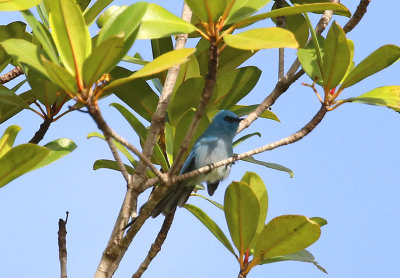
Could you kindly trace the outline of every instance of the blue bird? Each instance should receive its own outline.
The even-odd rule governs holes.
[[[208,165],[225,159],[233,155],[233,150],[232,142],[241,120],[235,113],[227,110],[222,110],[216,114],[208,127],[204,132],[197,140],[194,144],[179,174],[183,174]],[[218,186],[219,182],[227,177],[230,171],[231,165],[229,164],[217,168],[206,174],[201,174],[183,181],[179,182],[171,187],[164,198],[156,206],[152,213],[152,217],[156,217],[162,212],[165,216],[178,206],[182,207],[187,201],[195,186],[203,182],[207,182],[207,188],[209,195],[213,195]]]

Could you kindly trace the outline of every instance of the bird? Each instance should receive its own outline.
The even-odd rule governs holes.
[[[227,110],[221,110],[216,114],[208,127],[196,141],[193,146],[180,172],[182,174],[192,171],[211,164],[225,159],[233,155],[233,139],[236,134],[241,118],[231,111]],[[196,185],[206,182],[208,194],[212,196],[216,190],[221,180],[225,179],[228,175],[230,171],[231,165],[227,164],[214,169],[208,173],[203,173],[191,178],[179,182],[171,186],[168,191],[166,196],[158,203],[152,213],[153,218],[161,214],[167,215],[178,206],[182,207],[187,201]]]

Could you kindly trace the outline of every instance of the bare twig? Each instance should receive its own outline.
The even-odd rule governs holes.
[[[284,75],[284,55],[285,53],[284,48],[279,48],[278,76],[278,80],[282,79]],[[278,27],[285,28],[286,23],[285,21],[285,17],[277,17],[276,20],[276,26]],[[277,9],[282,8],[284,7],[284,3],[283,0],[276,0],[276,7]]]
[[[63,278],[67,278],[67,256],[66,241],[66,237],[67,233],[66,226],[68,219],[69,212],[67,210],[66,214],[66,218],[64,222],[64,220],[60,218],[58,224],[59,227],[58,232],[58,241],[59,251],[60,271],[60,277]]]
[[[53,121],[53,119],[51,118],[45,117],[43,122],[40,126],[38,130],[30,140],[29,143],[38,144],[44,137],[50,126]]]
[[[161,249],[161,247],[165,240],[174,218],[175,212],[177,210],[173,210],[172,212],[165,217],[163,224],[153,244],[152,244],[150,249],[145,259],[141,264],[137,271],[133,274],[132,278],[140,278],[151,262],[155,257]]]
[[[153,207],[149,206],[146,210],[144,207],[136,219],[134,223],[127,232],[126,236],[122,240],[118,240],[123,233],[122,229],[128,222],[131,214],[137,203],[137,196],[146,180],[144,173],[146,169],[146,165],[141,159],[138,164],[134,175],[133,176],[132,183],[128,184],[128,188],[111,236],[107,246],[104,252],[95,275],[96,278],[105,277],[111,277],[118,267],[119,263],[133,238],[149,216],[157,203],[152,204]],[[180,67],[176,66],[169,69],[160,99],[152,118],[150,129],[143,148],[143,155],[148,158],[151,156],[159,134],[164,123],[167,106],[171,97],[176,80]],[[184,48],[187,40],[187,35],[177,35],[175,49],[179,49]],[[182,17],[185,21],[190,22],[192,14],[188,6],[184,4],[182,13]]]
[[[367,11],[367,8],[371,0],[360,0],[360,2],[356,10],[353,15],[343,28],[344,32],[347,33],[351,31],[360,21],[364,15]]]
[[[7,73],[3,75],[0,76],[0,84],[3,84],[8,82],[23,74],[22,68],[18,66],[17,67],[13,69]]]

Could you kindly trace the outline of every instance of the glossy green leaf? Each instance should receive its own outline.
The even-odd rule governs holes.
[[[249,157],[244,158],[241,160],[246,161],[255,164],[263,166],[269,168],[281,171],[286,172],[290,175],[290,178],[293,178],[293,174],[292,170],[286,167],[279,164],[267,162],[262,161],[254,159],[253,155]]]
[[[0,43],[3,48],[5,49],[8,54],[16,58],[18,62],[23,63],[35,69],[39,72],[46,76],[46,71],[42,65],[40,59],[39,60],[40,51],[36,45],[25,40],[21,39],[8,39]]]
[[[318,264],[315,260],[315,258],[309,251],[305,250],[300,251],[282,256],[278,256],[267,259],[260,262],[259,264],[266,264],[283,261],[294,261],[311,263],[317,267],[318,269],[327,274],[326,270]]]
[[[125,5],[121,6],[113,5],[108,8],[102,13],[100,15],[97,19],[96,22],[97,26],[101,29],[109,19],[117,16],[128,7]]]
[[[94,2],[94,3],[90,8],[85,10],[84,14],[84,18],[87,25],[89,26],[93,23],[96,18],[101,12],[104,9],[112,2],[114,1],[112,0],[98,0]]]
[[[349,87],[359,82],[369,76],[384,69],[392,64],[398,60],[400,56],[400,47],[395,45],[384,45],[376,50],[366,58],[362,61],[350,72],[341,85],[341,89]]]
[[[314,46],[314,41],[312,41],[304,48],[300,48],[297,52],[297,56],[304,70],[309,77],[314,81],[316,80],[319,85],[323,86],[323,81],[321,72],[322,62],[322,58],[324,57],[324,53],[323,49],[325,44],[325,39],[321,36],[317,37],[318,42],[318,46]],[[317,49],[320,49],[321,64],[319,63],[319,59]]]
[[[64,68],[47,60],[43,57],[42,58],[42,63],[46,70],[49,78],[53,83],[57,85],[64,90],[73,94],[76,95],[78,91],[78,86],[76,82],[76,79]]]
[[[221,229],[204,211],[197,207],[193,205],[189,204],[185,204],[184,207],[185,208],[194,215],[197,219],[201,221],[206,228],[229,250],[232,254],[236,256],[233,248],[226,236]]]
[[[98,45],[103,41],[109,37],[123,34],[125,43],[124,50],[125,55],[131,47],[137,35],[140,24],[147,7],[147,3],[143,2],[138,2],[128,7],[121,12],[111,16],[110,20],[107,20],[100,32],[98,37],[97,44]]]
[[[0,158],[11,149],[14,143],[16,137],[18,133],[21,129],[22,128],[16,125],[10,125],[5,131],[0,139]]]
[[[33,144],[22,144],[24,145],[19,145],[11,149],[0,158],[0,187],[4,186],[16,178],[30,171],[51,152],[49,149]]]
[[[49,32],[43,24],[39,22],[29,10],[25,10],[20,12],[22,13],[22,14],[25,19],[31,28],[35,36],[42,46],[44,51],[53,63],[58,63],[58,57],[56,48],[53,40],[50,33]]]
[[[236,114],[240,117],[247,115],[255,110],[258,106],[259,105],[234,105],[230,110]],[[271,111],[267,109],[258,116],[261,118],[265,118],[277,121],[278,122],[280,122],[279,118]]]
[[[177,90],[182,83],[191,78],[196,78],[201,76],[200,73],[199,65],[195,56],[193,54],[186,63],[181,64],[179,72],[175,83],[174,92]]]
[[[158,102],[158,96],[151,88],[143,79],[136,79],[122,85],[113,89],[114,94],[123,101],[136,112],[145,119],[149,122],[151,122],[152,116],[157,106]],[[111,75],[113,79],[124,78],[131,75],[133,73],[125,69],[120,67],[116,67],[111,71]]]
[[[197,77],[188,79],[180,85],[178,89],[172,96],[167,109],[168,111],[168,116],[170,121],[173,126],[177,126],[188,110],[194,109],[198,106],[204,86],[205,80],[203,77]]]
[[[191,196],[196,196],[201,198],[207,201],[215,206],[221,210],[224,211],[224,209],[223,205],[220,204],[212,200],[211,199],[204,196],[196,193],[192,193]]]
[[[330,0],[289,0],[291,3],[301,5],[307,4],[320,3],[328,3],[332,1]],[[343,11],[337,10],[332,13],[336,15],[347,16],[348,18],[348,11]],[[312,13],[318,14],[322,14],[324,12],[322,11],[317,11]]]
[[[329,90],[336,87],[340,82],[346,73],[350,63],[351,54],[348,42],[344,32],[342,28],[335,22],[334,22],[329,30],[324,47],[324,54],[322,68],[322,77],[325,90]]]
[[[247,95],[254,88],[258,81],[261,74],[261,70],[256,67],[251,66],[245,67],[234,70],[223,72],[217,75],[216,90],[217,95],[215,102],[219,109],[228,109],[228,110],[236,104]]]
[[[322,12],[326,10],[340,11],[344,16],[350,17],[351,13],[344,5],[335,3],[312,3],[314,4],[309,4],[287,7],[282,8],[274,10],[273,11],[260,14],[246,18],[241,21],[234,24],[240,28],[244,27],[261,20],[268,18],[284,16],[288,16],[296,14],[300,14],[308,12]]]
[[[252,172],[246,172],[241,181],[242,182],[248,185],[255,195],[257,197],[260,208],[258,221],[256,233],[250,246],[250,249],[254,247],[255,242],[262,231],[264,227],[268,209],[268,196],[267,192],[266,187],[263,181],[256,173]]]
[[[148,3],[146,13],[144,14],[137,38],[140,39],[150,39],[166,37],[176,34],[185,33],[183,34],[189,33],[195,31],[195,27],[191,24],[185,21],[156,4]],[[161,29],[160,26],[164,26]]]
[[[37,12],[44,26],[48,29],[49,29],[49,18],[45,3],[48,0],[43,0],[36,8]]]
[[[281,28],[273,27],[268,28],[259,28],[251,29],[235,35],[229,34],[225,35],[224,38],[225,43],[230,46],[235,48],[247,50],[255,50],[273,48],[282,48],[286,47],[291,48],[298,48],[298,44],[294,36],[291,32]]]
[[[75,0],[75,1],[79,6],[82,12],[83,11],[89,6],[89,5],[91,1],[92,0]]]
[[[233,148],[234,148],[239,145],[239,144],[252,137],[255,136],[261,137],[261,134],[259,132],[255,132],[253,133],[252,133],[245,135],[241,137],[235,141],[233,143]]]
[[[32,170],[40,168],[49,164],[65,156],[75,150],[77,146],[72,140],[63,138],[62,139],[58,139],[51,142],[47,143],[44,147],[50,150],[50,151],[47,156],[36,165]]]
[[[324,226],[328,224],[327,220],[321,217],[312,217],[309,219],[317,223],[320,227]]]
[[[122,59],[122,61],[134,64],[140,65],[144,65],[148,63],[148,61],[144,61],[143,59],[138,58],[127,55],[125,55]]]
[[[164,54],[155,59],[151,62],[147,64],[142,68],[131,75],[125,78],[121,78],[117,80],[112,82],[104,88],[107,90],[120,86],[135,79],[143,77],[150,76],[163,71],[169,68],[183,63],[187,61],[190,55],[194,53],[196,49],[192,48],[184,48],[182,49],[175,50]]]
[[[62,62],[69,73],[77,79],[80,84],[82,77],[82,68],[85,60],[91,52],[91,40],[89,32],[84,20],[80,9],[75,1],[67,0],[60,0],[58,1],[53,1],[51,5],[51,9],[49,14],[50,26],[52,30],[52,36],[59,53]]]
[[[83,80],[85,84],[89,87],[93,84],[105,73],[109,73],[119,62],[122,58],[122,53],[124,44],[123,35],[113,36],[109,37],[103,41],[94,49],[90,55],[85,61],[83,65]]]
[[[261,261],[277,256],[281,256],[300,251],[311,245],[313,243],[320,237],[320,226],[313,221],[310,221],[307,217],[298,215],[284,215],[272,219],[264,228],[257,240],[254,249],[254,259]]]
[[[45,78],[40,74],[33,70],[29,70],[27,77],[28,81],[32,89],[32,91],[35,96],[41,103],[47,107],[49,107],[56,102],[59,97],[60,87],[54,83]],[[64,99],[65,94],[61,95]]]
[[[257,196],[247,184],[243,182],[232,182],[228,187],[225,192],[224,202],[225,216],[227,222],[231,237],[237,249],[242,253],[248,248],[252,248],[251,243],[256,233],[260,216],[260,205]]]
[[[173,147],[174,147],[173,139],[174,137],[174,130],[175,130],[167,120],[165,123],[164,135],[165,133],[165,146],[167,159],[169,163],[169,165],[172,165],[174,161],[173,155],[174,153]]]
[[[309,34],[309,29],[306,22],[305,18],[303,15],[299,14],[300,15],[294,15],[286,17],[285,18],[285,28],[293,33],[300,47],[301,47],[305,46],[308,40]]]
[[[211,19],[215,22],[217,21],[220,16],[222,16],[223,13],[227,5],[230,1],[231,0],[217,0],[219,1],[211,0],[185,0],[186,3],[190,8],[193,12],[194,15],[204,22],[209,22],[209,15],[207,11],[208,10],[210,11],[211,15]]]
[[[29,106],[21,97],[17,95],[13,92],[7,88],[1,85],[0,88],[0,101],[1,105],[5,104],[6,103],[22,109],[27,109],[30,107]]]
[[[0,2],[0,11],[13,11],[26,10],[31,8],[39,4],[42,0],[28,0],[30,1],[24,0],[3,0],[1,1]]]
[[[22,105],[16,105],[12,102],[4,101],[0,99],[0,124],[4,122],[24,109],[29,107],[27,107]],[[36,99],[33,94],[31,90],[28,91],[23,93],[17,96],[21,99],[28,105],[34,102]],[[0,95],[2,95],[2,90],[0,90]]]
[[[93,170],[104,169],[109,169],[117,171],[120,171],[120,169],[116,161],[110,160],[103,159],[99,160],[96,160],[94,164],[93,165]],[[124,164],[125,166],[125,168],[129,174],[133,175],[135,171],[131,166]]]
[[[400,86],[385,86],[383,87],[379,87],[359,96],[343,100],[343,102],[356,102],[373,105],[385,106],[394,110],[400,112]]]
[[[270,2],[272,0],[235,0],[235,1],[231,9],[225,22],[225,24],[231,24],[243,19],[253,14]]]
[[[151,43],[153,58],[154,59],[168,52],[173,50],[174,48],[173,44],[172,39],[171,37],[167,37],[163,38],[152,39],[151,42]]]
[[[1,25],[0,28],[0,42],[4,41],[8,39],[23,39],[29,41],[33,40],[32,39],[32,35],[26,32],[26,24],[22,22],[18,21],[16,21],[6,25]],[[0,48],[0,56],[1,72],[9,63],[11,58],[1,46]]]

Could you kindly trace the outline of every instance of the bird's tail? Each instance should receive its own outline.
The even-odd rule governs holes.
[[[186,187],[184,183],[179,183],[172,186],[167,193],[167,195],[159,202],[155,208],[152,213],[152,217],[155,218],[161,213],[164,215],[167,215],[172,211],[178,206],[182,207],[187,201],[191,194],[195,186],[187,186]]]

